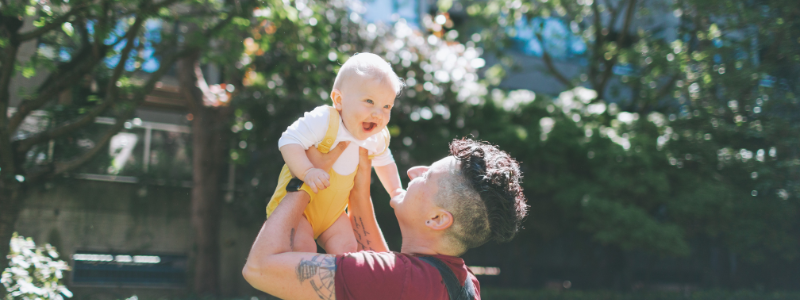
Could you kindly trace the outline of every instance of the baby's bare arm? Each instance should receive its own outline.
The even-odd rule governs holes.
[[[280,148],[281,153],[285,162],[293,176],[298,178],[304,181],[304,173],[308,170],[314,167],[302,146],[298,144],[287,144]]]
[[[398,169],[395,163],[393,162],[389,164],[382,166],[376,166],[375,171],[387,192],[388,192],[391,198],[402,192],[402,184],[398,173]]]
[[[329,185],[329,175],[324,170],[314,167],[302,146],[297,144],[287,144],[280,148],[284,160],[292,175],[305,182],[313,191],[315,193],[328,187]]]

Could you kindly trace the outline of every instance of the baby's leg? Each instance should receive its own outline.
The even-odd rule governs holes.
[[[317,240],[321,247],[325,249],[327,254],[340,254],[357,251],[357,242],[354,235],[350,221],[346,214],[343,212],[332,226],[331,226],[320,235]]]
[[[291,241],[292,251],[297,252],[304,252],[317,253],[317,248],[313,236],[313,230],[308,220],[303,216],[299,222],[297,228],[295,232],[293,232],[293,237],[289,240]]]

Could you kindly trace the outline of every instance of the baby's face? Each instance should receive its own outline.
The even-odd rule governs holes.
[[[371,79],[363,79],[355,76],[343,86],[342,90],[335,90],[332,94],[334,106],[339,112],[345,126],[348,130],[356,139],[363,140],[383,130],[389,122],[396,95],[391,83],[386,79],[381,82]]]

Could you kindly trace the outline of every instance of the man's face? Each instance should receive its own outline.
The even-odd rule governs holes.
[[[437,207],[434,202],[434,198],[438,190],[438,183],[442,176],[455,176],[452,172],[456,167],[456,160],[453,156],[448,156],[434,163],[430,166],[419,166],[410,168],[407,172],[410,179],[406,192],[391,199],[390,204],[394,209],[398,220],[402,229],[403,225],[424,226],[430,212]]]
[[[356,139],[363,140],[379,132],[385,128],[389,121],[396,94],[389,80],[380,81],[370,78],[364,78],[361,76],[353,75],[339,92],[341,96],[340,101],[334,95],[334,106],[340,113],[344,124],[347,129]]]

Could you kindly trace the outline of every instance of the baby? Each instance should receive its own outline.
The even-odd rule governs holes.
[[[268,218],[288,191],[303,190],[309,194],[311,200],[304,212],[293,241],[293,251],[304,252],[316,252],[315,238],[328,254],[339,254],[357,251],[357,244],[349,219],[345,214],[359,159],[358,146],[368,150],[377,175],[392,198],[403,191],[396,164],[389,148],[390,135],[386,128],[395,99],[403,87],[402,82],[386,61],[374,54],[361,53],[353,56],[344,63],[337,74],[331,94],[333,106],[319,106],[290,125],[279,140],[279,148],[286,163],[282,169],[277,187],[267,207]],[[322,153],[327,153],[341,142],[350,142],[328,172],[313,166],[305,152],[309,147],[314,146]]]

